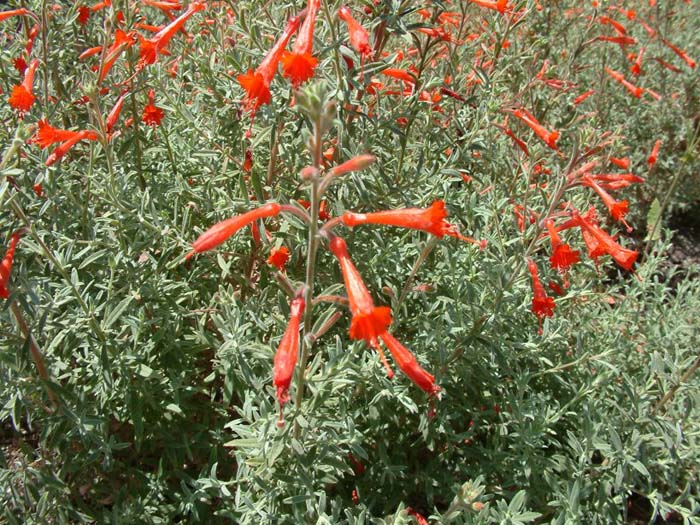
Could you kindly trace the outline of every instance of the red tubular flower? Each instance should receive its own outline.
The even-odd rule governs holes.
[[[523,108],[513,110],[513,115],[520,119],[529,127],[530,127],[535,134],[552,149],[557,150],[556,142],[559,137],[559,132],[555,130],[551,131],[551,132],[544,128],[530,112]]]
[[[186,260],[198,253],[210,250],[218,246],[227,240],[239,230],[249,224],[259,219],[278,215],[281,209],[280,205],[276,203],[269,203],[255,209],[240,215],[235,216],[224,221],[219,222],[200,235],[197,240],[193,243],[193,250],[186,255]]]
[[[369,154],[360,154],[332,168],[331,172],[332,176],[340,176],[350,172],[360,171],[368,167],[376,161],[376,156]]]
[[[38,145],[42,150],[53,144],[70,140],[77,136],[81,132],[58,129],[52,126],[48,123],[46,119],[41,119],[38,123],[38,129],[34,136],[29,140]]]
[[[532,311],[538,318],[538,334],[542,334],[542,324],[544,317],[552,317],[555,304],[553,298],[547,296],[543,286],[539,280],[537,266],[531,259],[527,259],[528,269],[531,275],[533,290]]]
[[[13,65],[20,75],[24,75],[25,71],[26,71],[28,66],[24,58],[20,56],[14,59],[13,60]]]
[[[628,187],[634,183],[641,183],[645,182],[643,178],[637,176],[631,173],[623,173],[619,174],[590,174],[589,177],[600,184],[601,187],[607,190],[619,190]]]
[[[629,170],[630,165],[630,161],[629,158],[620,158],[610,157],[610,162],[614,164],[618,167],[625,170]]]
[[[435,377],[422,368],[411,351],[405,347],[389,333],[385,331],[378,335],[389,350],[395,362],[401,371],[413,381],[417,386],[430,395],[436,395],[442,389],[434,383]]]
[[[33,85],[35,72],[39,64],[38,59],[33,59],[26,70],[24,76],[23,82],[19,85],[13,86],[11,95],[8,100],[8,103],[22,114],[29,111],[34,102],[35,98],[33,94]]]
[[[523,140],[517,137],[511,129],[506,127],[501,128],[506,135],[511,138],[520,149],[528,156],[530,156],[527,146]]]
[[[505,13],[508,8],[508,0],[469,0],[473,3],[480,6],[488,9],[495,10],[502,14]]]
[[[387,68],[383,70],[382,69],[381,74],[394,78],[408,84],[415,85],[416,80],[411,74],[406,71],[396,68]]]
[[[606,67],[605,70],[610,76],[618,82],[622,84],[633,96],[640,99],[644,91],[643,89],[630,83],[630,82],[626,80],[622,74],[611,69]]]
[[[78,6],[78,13],[77,20],[80,25],[84,26],[88,23],[91,13],[89,8],[84,5]]]
[[[267,260],[267,263],[278,268],[278,270],[282,272],[285,270],[285,266],[288,261],[290,257],[288,248],[283,246],[279,248],[273,248],[270,253],[270,255]]]
[[[0,22],[1,22],[14,16],[22,16],[31,15],[31,12],[24,8],[17,8],[19,9],[14,9],[0,12]]]
[[[50,154],[46,161],[46,166],[51,166],[59,160],[75,145],[82,140],[97,140],[98,136],[94,131],[83,130],[78,132],[75,136],[63,142],[56,148]]]
[[[169,1],[147,0],[143,0],[143,3],[152,7],[158,8],[169,16],[171,11],[176,11],[181,10],[182,6],[179,2],[175,1]]]
[[[685,61],[688,66],[693,69],[696,67],[696,62],[688,56],[686,52],[665,39],[662,39],[662,42],[674,52],[678,56]]]
[[[0,263],[0,298],[6,299],[9,295],[7,287],[13,264],[16,247],[20,239],[20,234],[16,232],[11,235],[10,244],[3,259]]]
[[[553,219],[546,219],[545,224],[549,234],[553,252],[549,259],[552,267],[562,273],[566,272],[571,266],[580,260],[580,251],[571,249],[568,244],[562,242],[552,220]]]
[[[470,243],[483,244],[459,233],[455,226],[445,221],[447,214],[444,201],[436,199],[430,207],[425,209],[417,208],[409,208],[377,212],[362,214],[364,213],[345,212],[342,217],[342,222],[347,226],[352,227],[365,224],[380,224],[422,230],[441,238],[445,235],[451,236]]]
[[[189,18],[197,12],[205,9],[205,2],[197,1],[189,5],[187,10],[149,39],[145,39],[140,36],[140,47],[138,67],[140,69],[156,62],[158,53],[162,51],[168,44],[170,40],[184,25]]]
[[[289,322],[275,354],[273,370],[273,382],[276,387],[276,394],[280,407],[280,414],[278,424],[280,428],[284,423],[282,408],[289,399],[288,390],[290,386],[298,356],[300,321],[304,311],[305,305],[302,293],[298,293],[291,303],[291,313]]]
[[[124,50],[132,46],[136,41],[134,37],[130,34],[125,33],[122,29],[117,29],[115,32],[115,39],[113,43],[108,49],[100,70],[98,77],[98,83],[102,83],[104,79],[116,61]]]
[[[610,255],[618,265],[627,270],[631,270],[638,256],[638,252],[623,248],[609,235],[598,226],[591,223],[580,215],[576,210],[572,214],[572,219],[577,222],[584,234],[585,241],[587,232],[595,241],[597,245],[595,252],[599,254],[601,250]]]
[[[164,113],[162,109],[155,106],[155,94],[153,88],[148,91],[149,104],[143,108],[142,120],[145,124],[150,125],[154,127],[159,126],[164,116]]]
[[[629,231],[633,230],[625,220],[625,217],[628,212],[629,205],[627,200],[617,201],[593,179],[589,175],[584,175],[581,180],[587,186],[591,187],[600,197],[607,208],[611,216],[616,220],[624,224]]]
[[[650,169],[654,166],[657,160],[660,146],[663,140],[659,139],[655,142],[655,143],[649,156],[647,160]]]
[[[314,27],[318,11],[321,4],[321,0],[308,0],[308,4],[306,17],[301,27],[293,48],[291,52],[283,52],[281,59],[284,77],[290,79],[295,89],[314,75],[314,71],[318,63],[318,59],[312,56]]]
[[[276,73],[277,68],[287,44],[294,32],[298,29],[300,22],[300,18],[295,16],[289,19],[283,33],[267,54],[261,63],[255,71],[250,70],[245,74],[238,75],[237,79],[246,92],[245,106],[255,112],[259,106],[270,103],[271,99],[271,95],[269,87]]]
[[[106,131],[108,134],[111,133],[119,118],[124,102],[127,93],[120,95],[112,109],[110,111],[105,121]]]
[[[584,101],[589,97],[595,93],[595,92],[596,91],[591,89],[583,93],[577,97],[573,100],[573,104],[576,105],[580,104]]]
[[[372,55],[372,49],[369,43],[369,34],[352,16],[350,9],[343,5],[338,11],[338,17],[346,23],[348,28],[350,42],[353,48],[364,58]]]
[[[337,259],[340,265],[347,294],[352,317],[349,334],[352,339],[363,340],[375,348],[378,352],[389,377],[394,376],[377,342],[377,338],[385,332],[392,321],[390,309],[386,307],[375,307],[371,296],[359,273],[349,257],[346,244],[342,238],[334,236],[330,243],[330,249]]]
[[[642,47],[636,57],[634,64],[630,68],[633,75],[638,76],[642,73],[642,60],[646,47]]]

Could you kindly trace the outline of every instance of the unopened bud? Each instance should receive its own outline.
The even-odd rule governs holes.
[[[319,171],[316,167],[312,166],[308,166],[304,168],[303,168],[300,173],[300,178],[301,176],[302,180],[308,181],[317,176],[318,176],[319,172]]]

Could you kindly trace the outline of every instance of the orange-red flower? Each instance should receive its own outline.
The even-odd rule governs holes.
[[[143,112],[142,116],[142,120],[145,124],[150,125],[154,127],[160,125],[161,122],[164,116],[163,110],[155,105],[155,94],[153,89],[148,91],[149,104],[145,106]]]
[[[293,48],[291,52],[284,51],[281,58],[283,73],[283,77],[290,79],[294,88],[297,88],[303,83],[314,75],[314,71],[318,63],[318,59],[312,55],[314,29],[318,11],[321,4],[321,0],[308,0],[308,4],[306,17],[301,27]]]
[[[17,8],[19,9],[14,9],[0,12],[0,22],[1,22],[14,16],[25,16],[29,15],[34,16],[32,13],[25,8]]]
[[[10,244],[3,259],[0,263],[0,298],[8,298],[9,295],[7,287],[13,264],[16,247],[20,239],[20,234],[16,232],[11,235]]]
[[[372,53],[372,49],[369,43],[369,34],[358,21],[353,18],[350,9],[343,5],[338,11],[338,17],[346,23],[348,28],[350,43],[355,50],[364,58],[370,56]]]
[[[184,12],[152,37],[147,40],[140,36],[140,46],[138,67],[141,68],[156,62],[158,53],[162,52],[168,44],[170,40],[184,25],[189,18],[194,14],[205,9],[205,2],[197,1],[190,4],[185,12]]]
[[[633,96],[640,99],[643,93],[643,89],[639,87],[634,85],[625,79],[622,74],[607,67],[605,67],[605,71],[614,79],[618,82],[622,84]]]
[[[502,14],[505,13],[508,8],[508,0],[469,0],[473,3],[480,6],[488,9],[495,10]]]
[[[610,157],[609,161],[622,169],[627,170],[628,170],[630,166],[630,159],[625,157],[626,158],[622,158]]]
[[[412,352],[405,347],[388,332],[384,330],[379,336],[389,350],[393,358],[400,370],[414,382],[417,386],[430,395],[435,395],[441,390],[439,386],[435,385],[435,377],[421,367]]]
[[[589,97],[595,93],[595,90],[592,90],[592,89],[585,92],[578,96],[573,100],[573,104],[576,105],[580,104],[584,101]]]
[[[193,250],[187,254],[186,259],[190,258],[196,254],[213,249],[227,240],[242,228],[258,219],[275,216],[278,215],[281,209],[280,205],[276,203],[269,203],[255,209],[240,215],[235,216],[224,221],[219,222],[200,235],[197,240],[193,243]]]
[[[631,270],[638,256],[638,252],[621,247],[613,238],[598,226],[590,222],[583,217],[575,210],[572,214],[572,218],[580,227],[584,235],[585,241],[587,232],[595,242],[596,246],[594,252],[599,253],[602,251],[610,255],[618,265],[627,270]]]
[[[61,143],[58,147],[53,150],[45,162],[46,166],[51,166],[59,160],[75,145],[82,140],[97,140],[98,136],[95,131],[81,130],[73,137]]]
[[[674,52],[678,56],[683,60],[684,60],[689,67],[694,69],[696,67],[696,63],[693,59],[689,57],[685,51],[665,39],[662,39],[662,42]]]
[[[34,102],[35,98],[33,94],[33,85],[35,72],[39,64],[38,59],[33,59],[29,65],[25,72],[23,81],[21,84],[13,86],[11,95],[8,100],[8,103],[15,109],[22,113],[28,112]]]
[[[287,247],[282,246],[282,247],[272,249],[268,258],[267,263],[278,268],[279,271],[285,271],[285,266],[288,261],[290,256],[289,251]]]
[[[340,265],[352,315],[350,330],[350,338],[358,340],[363,340],[370,343],[386,330],[391,322],[391,315],[389,307],[375,307],[371,296],[359,273],[349,257],[346,244],[342,238],[334,236],[330,243],[330,249],[337,259]]]
[[[46,119],[41,119],[38,123],[38,129],[34,136],[29,140],[38,145],[42,150],[56,143],[72,139],[80,133],[79,131],[74,131],[59,129],[54,127],[48,123]]]
[[[559,132],[555,130],[549,131],[541,125],[535,117],[527,110],[523,108],[520,108],[513,111],[514,116],[520,119],[529,127],[530,127],[535,134],[552,149],[557,150],[556,143],[559,137]]]
[[[118,120],[127,94],[125,93],[120,95],[112,109],[110,111],[105,121],[106,131],[108,134],[111,133]]]
[[[237,79],[246,92],[246,98],[245,102],[246,106],[254,112],[262,105],[270,103],[271,99],[270,85],[276,73],[277,68],[287,44],[294,32],[298,29],[300,22],[300,18],[296,16],[289,19],[283,33],[267,54],[261,63],[255,71],[250,70],[246,73],[237,76]]]
[[[289,321],[287,327],[278,347],[274,357],[273,374],[273,382],[276,388],[276,394],[280,407],[280,413],[278,426],[283,426],[284,422],[282,408],[289,399],[288,390],[290,386],[298,356],[300,321],[304,311],[305,306],[305,302],[301,293],[298,293],[291,303],[291,312]]]
[[[580,252],[577,250],[572,250],[569,245],[561,241],[561,239],[552,220],[553,219],[546,219],[545,224],[549,234],[553,252],[549,259],[552,267],[560,272],[565,272],[574,264],[580,260]]]
[[[409,208],[368,213],[345,212],[342,217],[342,222],[347,226],[352,227],[367,224],[378,224],[401,227],[425,231],[441,238],[445,235],[451,236],[467,242],[484,245],[483,243],[462,235],[458,232],[456,227],[445,220],[447,214],[444,201],[436,199],[430,207],[425,209],[417,208]]]
[[[544,317],[552,317],[555,304],[553,299],[547,295],[539,279],[537,267],[535,263],[530,259],[528,259],[527,264],[532,279],[533,293],[533,298],[531,308],[532,312],[538,317],[538,334],[542,334],[542,324]]]
[[[584,175],[581,180],[587,186],[591,187],[600,197],[607,208],[611,216],[617,221],[622,222],[627,228],[631,232],[631,228],[624,218],[628,212],[629,206],[628,201],[624,200],[620,201],[616,200],[592,178],[588,175]]]
[[[658,139],[655,143],[649,156],[647,160],[650,169],[654,166],[658,158],[659,149],[662,142],[662,140]]]
[[[78,6],[78,13],[77,20],[80,25],[84,26],[88,23],[91,13],[89,8],[84,5]]]

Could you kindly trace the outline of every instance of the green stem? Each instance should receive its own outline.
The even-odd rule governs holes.
[[[306,308],[304,314],[304,321],[303,336],[301,340],[301,358],[297,370],[297,384],[295,406],[298,414],[303,400],[306,368],[312,343],[306,336],[312,334],[313,310],[313,288],[315,277],[315,270],[316,256],[319,245],[318,226],[318,219],[321,197],[319,189],[320,183],[318,172],[311,177],[310,215],[305,284],[305,298]],[[322,116],[319,116],[313,127],[314,150],[313,155],[313,165],[317,170],[321,167],[322,151]],[[297,419],[295,419],[293,435],[297,440],[301,430]]]

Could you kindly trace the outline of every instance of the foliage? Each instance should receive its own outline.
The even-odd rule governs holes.
[[[255,108],[236,79],[255,69],[303,2],[210,2],[189,17],[152,65],[139,64],[142,41],[111,48],[119,57],[102,80],[99,75],[119,27],[156,38],[138,23],[167,24],[171,18],[148,1],[113,0],[111,5],[25,2],[30,13],[2,20],[0,229],[5,246],[13,232],[22,231],[0,317],[0,420],[4,425],[0,473],[1,523],[419,523],[423,516],[435,523],[612,523],[628,521],[700,523],[697,350],[700,283],[676,278],[662,263],[672,235],[661,224],[668,211],[697,199],[700,132],[696,73],[661,38],[691,52],[698,47],[696,5],[679,1],[638,3],[589,5],[560,2],[516,2],[504,14],[472,2],[349,2],[353,15],[370,33],[373,56],[361,56],[348,38],[346,23],[336,17],[340,2],[322,1],[313,46],[319,61],[314,78],[296,93],[279,74],[271,83],[272,102]],[[373,349],[348,337],[350,318],[335,301],[314,304],[312,335],[331,319],[302,361],[285,409],[287,425],[277,428],[279,408],[272,383],[273,357],[289,319],[289,290],[306,282],[310,241],[299,200],[309,200],[310,183],[298,175],[311,164],[327,175],[334,166],[368,152],[377,158],[372,166],[336,178],[324,196],[329,215],[427,206],[444,199],[451,223],[487,248],[419,231],[381,226],[337,227],[376,304],[392,307],[392,330],[443,389],[438,399],[429,397],[401,374],[389,380]],[[593,265],[577,232],[561,233],[583,255],[565,276],[551,267],[544,218],[567,219],[570,208],[585,210],[596,205],[603,229],[618,233],[620,243],[641,253],[633,274],[605,259]],[[632,234],[615,224],[591,188],[562,181],[592,158],[599,173],[617,171],[608,158],[626,156],[645,183],[614,193],[629,200]],[[200,232],[269,201],[296,208],[300,212],[255,222],[259,238],[246,227],[215,249],[184,260]],[[58,162],[30,140],[42,118],[58,129],[88,131]],[[343,274],[321,239],[313,273],[314,296],[343,296]],[[24,77],[12,64],[17,57],[38,58],[33,107],[22,115],[6,100]],[[538,263],[541,281],[561,284],[553,317],[533,315],[528,259]],[[526,107],[549,130],[558,130],[557,150],[547,146],[512,110]],[[606,66],[661,96],[636,98],[604,72]],[[604,16],[623,22],[638,44],[625,47],[596,38],[616,34]],[[291,252],[284,274],[265,262],[273,246]],[[629,74],[630,56],[644,47],[644,72],[637,80]],[[124,94],[121,117],[109,131],[107,114]],[[145,107],[161,108],[164,118],[142,122]],[[529,157],[502,131],[505,126],[526,143]],[[410,72],[412,83],[385,74],[387,67]],[[646,161],[657,139],[663,139],[656,165]],[[82,60],[80,54],[96,45],[106,49]],[[576,105],[574,100],[590,88],[596,92]],[[82,7],[93,7],[84,26]]]

